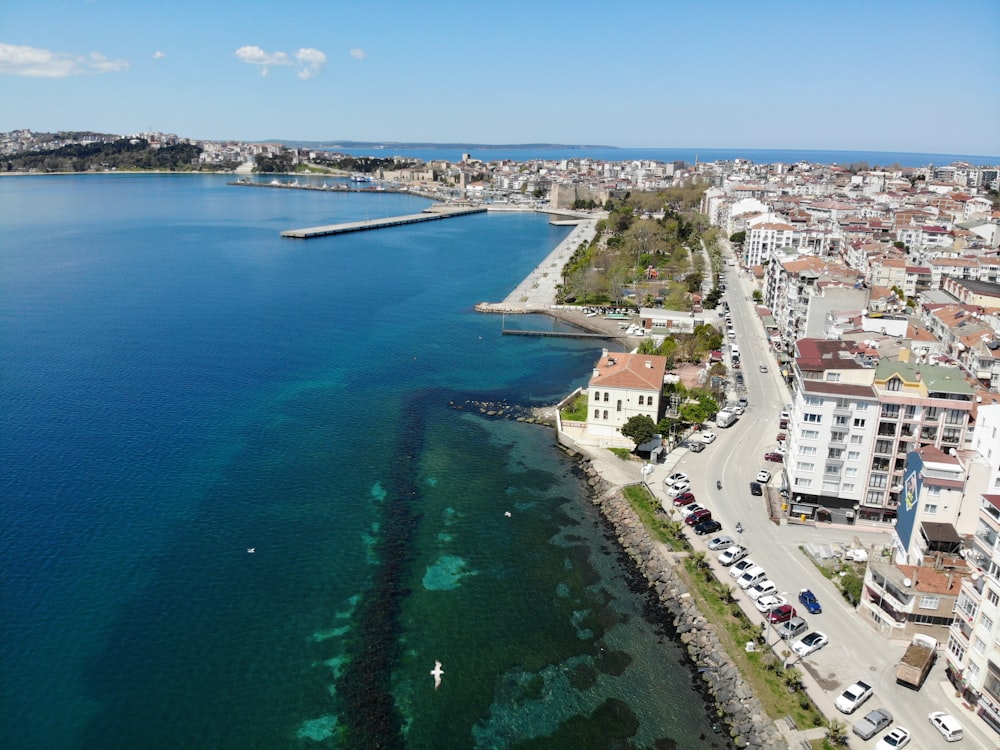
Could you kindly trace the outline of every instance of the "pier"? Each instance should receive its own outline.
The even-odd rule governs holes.
[[[530,330],[502,329],[502,335],[528,336],[545,337],[578,338],[599,338],[603,339],[614,338],[614,334],[610,334],[587,332],[553,331]]]
[[[478,213],[483,213],[487,210],[482,207],[454,207],[443,205],[438,205],[425,209],[422,213],[362,221],[320,226],[282,231],[280,236],[289,238],[306,239],[316,237],[348,233],[450,218]]]

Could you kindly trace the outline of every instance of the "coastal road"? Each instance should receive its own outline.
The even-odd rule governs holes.
[[[750,495],[749,484],[761,467],[778,475],[781,464],[764,464],[763,453],[775,446],[780,411],[790,399],[752,307],[745,279],[734,279],[735,271],[730,269],[728,295],[751,405],[731,428],[712,428],[719,438],[699,454],[677,450],[666,465],[656,467],[647,480],[657,494],[668,501],[661,482],[669,474],[680,470],[690,475],[697,500],[711,509],[731,537],[738,522],[743,526],[742,543],[749,548],[751,558],[766,569],[781,591],[798,610],[797,591],[810,587],[824,607],[818,616],[800,612],[812,630],[821,630],[831,639],[828,646],[794,665],[802,671],[811,696],[826,716],[844,721],[848,728],[872,708],[887,707],[898,722],[910,729],[915,747],[938,747],[945,743],[925,718],[931,710],[944,710],[953,714],[967,731],[962,747],[995,747],[993,740],[970,714],[955,703],[951,688],[944,679],[943,654],[919,693],[895,684],[895,668],[907,645],[902,641],[888,641],[847,604],[833,583],[825,578],[801,549],[805,544],[840,542],[850,546],[856,538],[867,546],[891,542],[888,530],[874,525],[777,525],[769,519],[763,498]],[[860,678],[874,687],[874,697],[850,717],[835,710],[834,701],[843,689]],[[764,620],[743,592],[736,590],[745,612],[758,623]],[[722,581],[729,576],[715,561],[716,553],[707,553]],[[871,747],[875,741],[863,742],[852,733],[850,747]],[[692,536],[695,549],[704,549],[706,539]],[[794,656],[784,643],[776,653]],[[768,373],[758,371],[761,363],[768,365]],[[776,490],[780,479],[776,476],[770,481]],[[716,479],[722,480],[723,490],[716,489]]]

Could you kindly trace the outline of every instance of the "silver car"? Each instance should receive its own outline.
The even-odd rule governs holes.
[[[799,636],[808,630],[808,624],[803,618],[796,616],[778,626],[777,630],[780,637],[784,640],[791,640]]]

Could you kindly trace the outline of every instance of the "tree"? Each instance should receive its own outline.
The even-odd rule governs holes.
[[[647,415],[636,415],[629,418],[626,422],[620,429],[621,434],[632,439],[636,446],[642,445],[652,439],[656,433],[656,426],[652,419]]]
[[[738,244],[740,245],[744,244],[746,237],[746,231],[739,231],[734,233],[729,237],[729,241],[734,244]]]
[[[763,293],[759,290],[754,290],[752,294],[753,301],[759,304],[763,299]]]

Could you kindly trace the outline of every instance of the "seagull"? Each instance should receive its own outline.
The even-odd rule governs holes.
[[[247,553],[251,554],[255,553],[255,548],[253,547],[249,548],[247,548]]]
[[[442,663],[439,661],[435,660],[435,665],[434,669],[429,672],[434,678],[434,684],[435,690],[439,689],[441,683],[441,679],[443,674]]]

